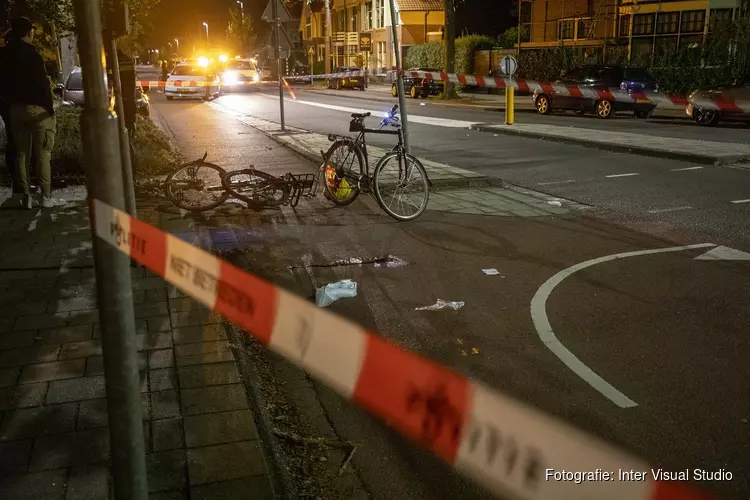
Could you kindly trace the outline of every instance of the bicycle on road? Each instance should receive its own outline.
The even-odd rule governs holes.
[[[403,133],[398,115],[398,106],[396,104],[381,122],[379,128],[375,129],[366,128],[364,122],[372,113],[353,113],[349,128],[350,132],[359,132],[356,137],[331,135],[327,136],[333,143],[326,152],[321,151],[324,160],[325,180],[324,184],[328,199],[338,205],[346,205],[352,203],[361,192],[371,192],[380,206],[390,216],[400,221],[414,220],[422,214],[427,206],[429,198],[429,180],[424,167],[419,160],[405,150]],[[371,176],[366,140],[367,133],[398,136],[398,143],[376,163]],[[397,130],[385,130],[388,125]]]
[[[228,172],[216,165],[205,161],[207,157],[207,152],[202,158],[179,166],[165,180],[164,191],[167,198],[177,206],[188,211],[199,212],[211,210],[226,202],[230,197],[242,201],[250,208],[259,209],[284,205],[296,206],[301,197],[313,197],[317,188],[317,179],[314,174],[286,174],[281,178],[253,168],[242,169]]]

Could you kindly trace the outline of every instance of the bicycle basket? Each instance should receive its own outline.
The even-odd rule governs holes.
[[[359,132],[363,131],[365,127],[363,121],[355,118],[350,121],[349,127],[349,131],[352,132]]]

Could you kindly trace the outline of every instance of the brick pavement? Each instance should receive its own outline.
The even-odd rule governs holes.
[[[112,483],[108,467],[109,439],[99,322],[87,211],[80,192],[71,196],[69,206],[51,212],[0,210],[0,499],[110,499]],[[144,269],[131,270],[136,319],[150,499],[273,499],[271,484],[254,420],[226,333],[218,317]],[[156,213],[148,203],[140,203],[143,218],[200,243],[198,237],[173,216]]]

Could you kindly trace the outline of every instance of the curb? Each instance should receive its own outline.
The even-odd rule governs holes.
[[[622,152],[631,154],[698,163],[706,165],[713,165],[717,166],[736,163],[750,160],[750,155],[737,155],[722,157],[672,151],[659,150],[640,146],[625,146],[614,143],[604,143],[589,141],[571,137],[553,136],[542,133],[498,128],[492,125],[479,125],[471,125],[470,130],[534,138],[557,142],[573,144],[595,149],[616,152]]]
[[[450,190],[489,187],[506,187],[502,179],[491,177],[478,177],[468,178],[460,177],[445,179],[434,180],[429,180],[429,170],[428,172],[428,178],[431,190],[436,192]],[[322,158],[318,155],[312,153],[293,144],[288,143],[279,139],[277,135],[264,130],[249,124],[245,124],[256,130],[270,138],[282,146],[287,148],[316,165],[322,163]]]

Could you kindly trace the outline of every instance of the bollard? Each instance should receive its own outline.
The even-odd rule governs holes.
[[[505,94],[505,125],[514,125],[514,88],[508,87]]]

